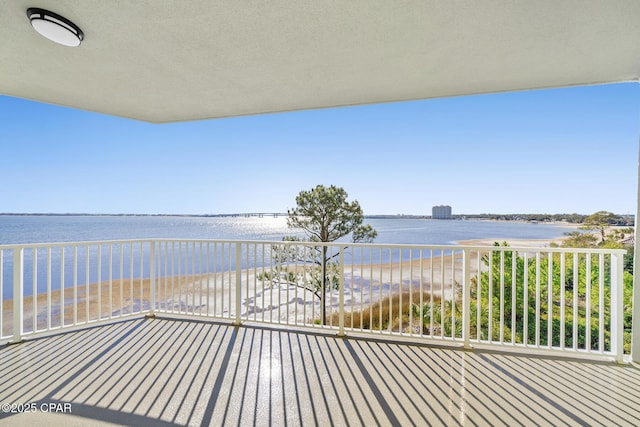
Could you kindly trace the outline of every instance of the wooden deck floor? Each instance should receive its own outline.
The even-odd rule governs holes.
[[[26,413],[0,413],[0,424],[15,425],[81,426],[107,424],[144,426],[182,425],[285,426],[312,425],[324,426],[495,425],[640,425],[640,370],[629,365],[455,349],[357,338],[338,338],[321,334],[163,318],[134,320],[42,338],[0,348],[0,404],[33,404],[38,410]]]

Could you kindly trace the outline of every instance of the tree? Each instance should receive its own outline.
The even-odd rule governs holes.
[[[582,233],[578,231],[563,233],[568,237],[562,242],[562,247],[579,248],[587,248],[596,247],[597,237],[592,234],[586,233]]]
[[[288,211],[287,224],[289,228],[303,230],[309,242],[325,243],[332,242],[351,234],[351,243],[372,242],[378,234],[370,225],[363,225],[364,217],[362,209],[357,201],[348,202],[348,193],[341,187],[319,185],[312,189],[300,192],[296,198],[296,207]],[[279,279],[311,291],[319,298],[321,322],[325,323],[326,317],[325,296],[327,291],[336,288],[339,282],[338,266],[331,262],[338,254],[329,253],[326,245],[306,245],[302,247],[284,244],[273,247],[273,256],[279,266],[292,262],[302,262],[305,266],[310,264],[316,267],[312,269],[298,269],[291,271],[281,267],[262,277],[270,280]],[[302,241],[295,237],[284,237],[284,241]]]
[[[615,214],[610,212],[604,211],[599,211],[587,217],[579,228],[583,230],[591,230],[600,232],[602,242],[606,241],[606,230],[608,227],[617,223],[619,219]]]
[[[291,228],[301,229],[306,233],[310,241],[317,242],[332,242],[352,233],[352,242],[371,242],[377,236],[377,232],[369,225],[362,225],[364,218],[363,212],[357,200],[349,203],[347,199],[348,195],[344,189],[333,185],[328,188],[318,184],[314,189],[307,191],[301,191],[296,198],[297,207],[288,211],[287,225]]]

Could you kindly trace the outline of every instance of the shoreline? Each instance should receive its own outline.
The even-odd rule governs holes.
[[[114,279],[112,289],[108,281],[79,285],[75,291],[78,302],[74,303],[74,289],[70,287],[32,296],[25,296],[23,300],[24,330],[31,331],[35,320],[38,330],[46,329],[51,311],[51,327],[58,327],[63,317],[65,324],[72,324],[75,316],[78,323],[97,320],[99,312],[101,320],[147,310],[150,304],[151,286],[150,279]],[[461,256],[448,254],[426,258],[379,264],[346,266],[344,278],[345,282],[344,303],[347,311],[361,310],[388,296],[404,292],[421,290],[436,295],[450,296],[454,281],[458,281],[462,276]],[[156,304],[169,312],[192,312],[198,314],[206,313],[215,317],[228,317],[235,313],[236,299],[235,289],[236,271],[192,275],[157,277]],[[320,311],[320,302],[311,291],[290,283],[257,279],[262,269],[241,269],[242,287],[241,315],[251,319],[255,316],[295,323],[314,322]],[[2,335],[13,328],[13,299],[6,299],[2,305]],[[337,290],[327,292],[326,302],[328,311],[334,310],[340,305]],[[34,314],[33,299],[37,300],[37,309]],[[89,294],[88,303],[86,298],[87,290]]]
[[[546,239],[528,239],[506,238],[487,238],[463,240],[454,242],[455,245],[470,246],[476,246],[493,247],[495,242],[501,243],[506,242],[511,247],[549,248],[552,244],[556,244],[559,246],[569,237],[563,236],[561,237]]]
[[[345,282],[350,283],[345,293],[345,306],[352,308],[375,303],[378,299],[392,294],[415,290],[419,288],[436,296],[447,298],[451,295],[453,286],[462,278],[462,255],[434,254],[434,256],[379,264],[347,265],[345,269]],[[159,277],[156,298],[158,304],[169,310],[201,312],[205,309],[215,316],[228,316],[235,308],[235,271],[179,276]],[[85,294],[89,288],[89,320],[95,319],[99,311],[102,319],[145,310],[149,302],[151,288],[149,279],[114,279],[111,292],[108,281],[77,286],[77,322],[85,322],[87,309]],[[295,299],[296,310],[298,301],[319,306],[319,302],[306,290],[283,282],[276,285],[256,279],[261,268],[240,270],[243,284],[242,312],[250,317],[252,313],[270,312],[284,318],[297,318],[298,322],[311,320],[299,318],[301,314],[290,307]],[[64,300],[60,289],[52,290],[50,294],[52,327],[60,321],[61,313],[67,323],[71,323],[74,315],[73,288],[64,288]],[[506,241],[512,247],[545,248],[566,238],[553,239],[501,239],[491,238],[456,241],[456,245],[493,248],[493,243]],[[24,296],[25,328],[30,330],[36,317],[39,330],[45,327],[49,310],[47,293],[40,293],[36,295],[38,311],[33,316],[33,296]],[[13,321],[13,299],[6,299],[2,303],[3,329],[11,329]],[[472,275],[477,274],[477,253],[474,253],[470,265]],[[327,300],[328,306],[336,306],[337,297],[329,292]]]
[[[517,248],[548,248],[553,243],[561,243],[567,237],[561,237],[553,239],[525,239],[503,238],[489,238],[455,241],[452,245],[490,248],[494,247],[494,242],[506,242],[511,246]],[[429,257],[408,259],[401,261],[363,264],[364,269],[373,268],[384,271],[404,269],[406,271],[410,268],[414,270],[418,269],[421,262],[425,268],[431,265],[441,265],[440,259],[444,256],[445,267],[452,265],[452,255],[439,253]],[[195,283],[216,277],[220,278],[224,277],[235,280],[235,271],[228,270],[223,272],[196,274],[188,274],[180,276],[165,276],[157,278],[160,287],[164,281],[186,281],[191,287]],[[122,279],[113,279],[112,299],[119,297],[121,286],[124,302],[129,301],[137,296],[140,291],[140,278],[126,278]],[[109,281],[93,282],[88,285],[91,294],[100,287],[104,300],[109,292]],[[252,276],[262,271],[260,267],[241,269],[241,277],[246,278],[248,274]],[[149,278],[142,278],[143,295],[150,295],[150,283]],[[51,293],[51,300],[55,302],[60,301],[62,289],[53,289]],[[78,295],[83,295],[88,286],[83,284],[77,286]],[[4,299],[3,304],[3,309],[11,309],[6,305],[11,305],[12,299]],[[39,307],[41,298],[46,298],[46,292],[36,294]],[[73,294],[73,287],[65,287],[63,292],[67,295]],[[345,268],[345,273],[349,274],[352,270],[349,263]],[[25,301],[34,299],[32,295],[22,297]],[[359,265],[354,263],[354,269],[359,271]],[[460,255],[456,255],[456,263],[461,259]],[[131,286],[135,290],[131,296]],[[437,264],[433,260],[439,260]]]

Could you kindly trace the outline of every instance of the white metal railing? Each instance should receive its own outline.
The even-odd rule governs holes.
[[[152,243],[148,241],[113,241],[109,242],[89,242],[0,246],[0,340],[18,341],[25,336],[71,327],[133,316],[148,312],[151,300],[148,294]]]
[[[137,316],[160,313],[227,320],[234,323],[253,322],[334,330],[339,335],[354,332],[455,342],[468,347],[483,345],[598,355],[623,359],[623,250],[499,247],[435,246],[329,243],[160,239],[0,246],[0,341],[19,341],[24,337],[50,331]]]

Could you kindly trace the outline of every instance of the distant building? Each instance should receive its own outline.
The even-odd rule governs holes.
[[[442,205],[438,206],[434,206],[432,209],[432,219],[452,219],[452,210],[451,206],[445,205]]]

